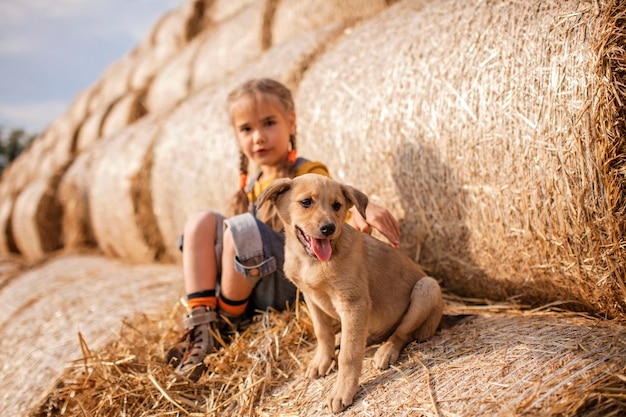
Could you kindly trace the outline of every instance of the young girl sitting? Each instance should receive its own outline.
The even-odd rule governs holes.
[[[183,270],[188,306],[192,311],[183,318],[183,325],[187,332],[179,344],[168,352],[167,359],[175,368],[175,372],[196,381],[206,369],[203,358],[217,347],[209,329],[237,326],[243,318],[249,318],[255,311],[271,309],[281,310],[296,301],[296,288],[282,272],[284,245],[282,226],[276,215],[257,210],[255,203],[259,195],[275,178],[297,176],[312,172],[329,176],[328,169],[324,164],[296,157],[296,115],[291,92],[279,82],[269,79],[248,80],[229,94],[228,101],[231,120],[240,150],[240,169],[241,185],[231,204],[231,217],[227,219],[213,211],[203,211],[194,215],[187,221],[184,229]],[[398,246],[399,228],[397,220],[385,209],[370,202],[366,211],[367,221],[354,210],[349,218],[350,224],[364,232],[370,232],[372,226],[380,231],[394,246]],[[260,171],[248,181],[248,164],[251,160]]]

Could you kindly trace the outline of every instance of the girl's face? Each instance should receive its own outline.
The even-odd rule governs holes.
[[[231,107],[231,119],[240,148],[245,155],[259,166],[264,176],[275,175],[287,158],[290,146],[289,136],[296,133],[295,113],[291,112],[286,115],[277,98],[271,96],[258,94],[254,96],[247,95],[237,100]]]

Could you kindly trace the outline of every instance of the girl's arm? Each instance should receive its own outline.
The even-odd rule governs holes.
[[[374,203],[369,202],[366,208],[366,214],[367,220],[362,217],[358,212],[355,207],[351,208],[352,213],[349,224],[361,231],[367,233],[371,233],[371,227],[375,228],[387,238],[393,247],[399,247],[399,238],[400,230],[398,222],[388,210]]]

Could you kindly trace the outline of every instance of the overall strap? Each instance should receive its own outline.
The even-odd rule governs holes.
[[[254,176],[249,179],[244,192],[248,193],[252,191],[255,183],[261,175],[261,171]],[[309,160],[301,157],[298,157],[294,165],[297,170],[302,164],[303,164]],[[257,208],[256,204],[250,203],[250,211],[252,215],[256,217]]]
[[[261,174],[261,171],[254,176],[248,179],[248,182],[245,188],[245,192],[249,193],[250,192],[252,191],[255,183],[259,178]],[[308,161],[307,159],[300,157],[299,156],[296,160],[295,164],[294,164],[296,169],[297,169],[304,163]]]

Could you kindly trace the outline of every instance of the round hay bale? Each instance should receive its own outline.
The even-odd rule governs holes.
[[[181,46],[181,50],[156,73],[150,83],[146,99],[146,105],[150,112],[160,112],[171,108],[188,95],[190,84],[190,75],[192,64],[200,44],[199,38],[205,29],[210,25],[211,20],[208,8],[212,7],[213,1],[208,4],[203,0],[198,0],[194,2],[188,2],[184,4],[182,14],[188,17],[183,37],[186,45]]]
[[[267,77],[279,80],[292,90],[294,94],[301,80],[308,68],[325,50],[326,46],[342,35],[345,28],[344,23],[334,23],[274,47],[263,54],[251,64],[238,71],[236,78],[242,81],[253,78]]]
[[[36,172],[34,167],[40,159],[42,154],[42,147],[36,140],[27,148],[14,160],[4,169],[2,173],[1,182],[7,186],[11,193],[15,194],[33,180]]]
[[[54,122],[45,132],[36,137],[32,143],[13,161],[4,170],[2,174],[2,182],[8,184],[8,186],[14,194],[26,187],[38,177],[43,177],[53,175],[55,171],[66,163],[69,158],[68,152],[70,147],[64,138],[59,136],[68,126],[64,119],[60,118]],[[54,148],[58,146],[58,150]]]
[[[74,151],[77,129],[77,125],[71,119],[68,114],[64,115],[54,120],[44,133],[36,139],[42,145],[42,156],[35,161],[35,172],[40,176],[50,176],[57,172],[66,168],[71,162],[74,156]]]
[[[189,42],[202,32],[206,27],[210,25],[212,20],[209,11],[214,2],[213,0],[195,0],[193,1],[188,1],[181,6],[182,11],[187,17],[186,25],[184,29],[184,38],[186,42]]]
[[[163,242],[152,211],[152,201],[150,191],[150,170],[152,163],[152,143],[160,127],[159,118],[152,116],[147,117],[97,145],[96,158],[88,193],[90,216],[98,245],[107,254],[138,262],[150,262],[160,257],[163,251]]]
[[[323,45],[340,33],[342,25],[331,26],[285,43],[266,52],[258,60],[227,80],[199,91],[185,101],[169,116],[156,140],[154,148],[154,161],[151,173],[151,188],[155,214],[165,243],[165,250],[172,259],[181,259],[176,243],[178,236],[182,233],[186,219],[197,211],[209,208],[223,212],[227,203],[236,190],[238,177],[238,149],[227,111],[226,101],[228,93],[237,85],[251,77],[268,77],[280,80],[294,90],[304,71]],[[251,173],[256,168],[250,166]]]
[[[94,93],[94,86],[89,86],[91,87],[86,88],[79,92],[72,102],[66,113],[67,117],[71,120],[74,125],[77,126],[85,119],[88,114],[89,110],[89,104],[91,100]]]
[[[191,81],[190,85],[192,92],[210,84],[224,79],[224,76],[235,72],[248,64],[260,55],[262,50],[261,45],[265,2],[251,2],[229,18],[215,23],[203,33],[202,40],[195,58],[191,72]]]
[[[249,6],[251,3],[258,2],[255,0],[214,0],[210,2],[209,11],[209,15],[212,22],[219,22],[230,18],[235,15],[240,14],[242,10]]]
[[[98,111],[96,110],[109,107],[113,103],[126,95],[129,89],[130,77],[137,63],[137,53],[134,51],[127,54],[108,67],[98,82],[99,86],[97,93],[93,94],[90,100],[89,107],[90,112]]]
[[[130,83],[130,88],[135,89],[144,89],[148,87],[152,79],[171,58],[176,55],[178,48],[168,44],[163,45],[156,45],[144,50],[142,54],[138,57],[137,65],[134,68]]]
[[[151,112],[163,112],[173,107],[188,96],[189,91],[192,63],[195,57],[201,36],[192,41],[182,52],[178,54],[158,73],[150,84],[145,100],[147,109]]]
[[[11,219],[14,203],[14,198],[7,186],[1,186],[5,183],[0,183],[0,256],[6,256],[12,253],[18,253],[19,251],[15,242],[12,229]]]
[[[113,103],[103,122],[101,136],[106,137],[120,131],[140,118],[148,112],[145,103],[146,91],[139,90],[137,91],[129,91],[123,96]]]
[[[387,7],[388,0],[318,0],[312,1],[290,0],[279,0],[275,10],[271,29],[272,43],[276,45],[332,23],[358,20],[371,17],[379,13]]]
[[[193,213],[206,208],[212,208],[222,212],[227,198],[235,192],[237,176],[237,146],[226,114],[225,105],[228,90],[226,86],[205,88],[179,105],[166,120],[155,141],[150,186],[158,227],[162,234],[166,252],[172,259],[180,259],[176,242],[183,229],[186,218]]]
[[[69,250],[96,246],[96,242],[93,230],[89,207],[89,196],[88,191],[93,178],[92,167],[95,156],[94,148],[79,154],[61,178],[57,192],[58,198],[62,208],[62,234],[64,238],[64,247]]]
[[[149,84],[151,80],[161,69],[186,43],[185,36],[185,29],[189,16],[180,10],[175,10],[164,15],[154,28],[149,40],[136,50],[137,58],[130,79],[130,88],[138,90],[145,89]]]
[[[89,115],[84,121],[78,130],[76,144],[76,152],[79,153],[83,152],[100,138],[102,133],[102,126],[110,107],[102,108]]]
[[[14,239],[19,252],[28,260],[37,260],[43,258],[45,254],[60,248],[62,244],[61,228],[62,208],[55,196],[56,182],[54,178],[36,180],[21,191],[16,200],[11,219],[11,225]]]
[[[172,301],[181,291],[180,267],[172,265],[130,265],[102,257],[84,256],[59,257],[15,276],[0,291],[0,357],[3,387],[0,396],[0,407],[4,416],[20,416],[35,415],[27,412],[46,396],[65,367],[85,352],[82,348],[101,349],[113,338],[123,322],[139,312],[152,315],[170,308]]]
[[[298,91],[299,127],[306,154],[326,161],[339,178],[358,187],[402,218],[402,248],[419,261],[449,289],[463,295],[501,299],[517,297],[534,304],[557,302],[611,316],[626,314],[624,180],[624,92],[624,5],[613,2],[471,2],[448,0],[436,2],[406,1],[394,5],[344,37],[309,69]]]
[[[340,415],[397,417],[416,416],[617,416],[625,414],[623,369],[626,356],[623,341],[626,336],[624,323],[564,312],[520,312],[508,305],[453,308],[473,314],[472,318],[451,328],[443,329],[426,342],[408,344],[393,367],[382,371],[374,366],[375,345],[367,348],[354,402]],[[130,408],[138,415],[226,415],[230,417],[257,416],[331,416],[325,400],[337,382],[337,366],[324,377],[312,382],[304,377],[305,369],[314,354],[312,322],[305,305],[300,302],[293,311],[267,312],[258,316],[246,331],[237,334],[230,344],[206,357],[205,362],[212,371],[195,383],[181,381],[171,384],[173,370],[163,362],[163,347],[174,345],[180,336],[180,317],[185,309],[180,305],[154,316],[140,315],[128,320],[117,338],[100,351],[91,350],[75,360],[81,364],[67,367],[45,399],[34,410],[34,414],[59,413],[61,404],[66,415],[120,415]],[[162,401],[166,389],[169,401]],[[23,391],[14,394],[23,399]]]

